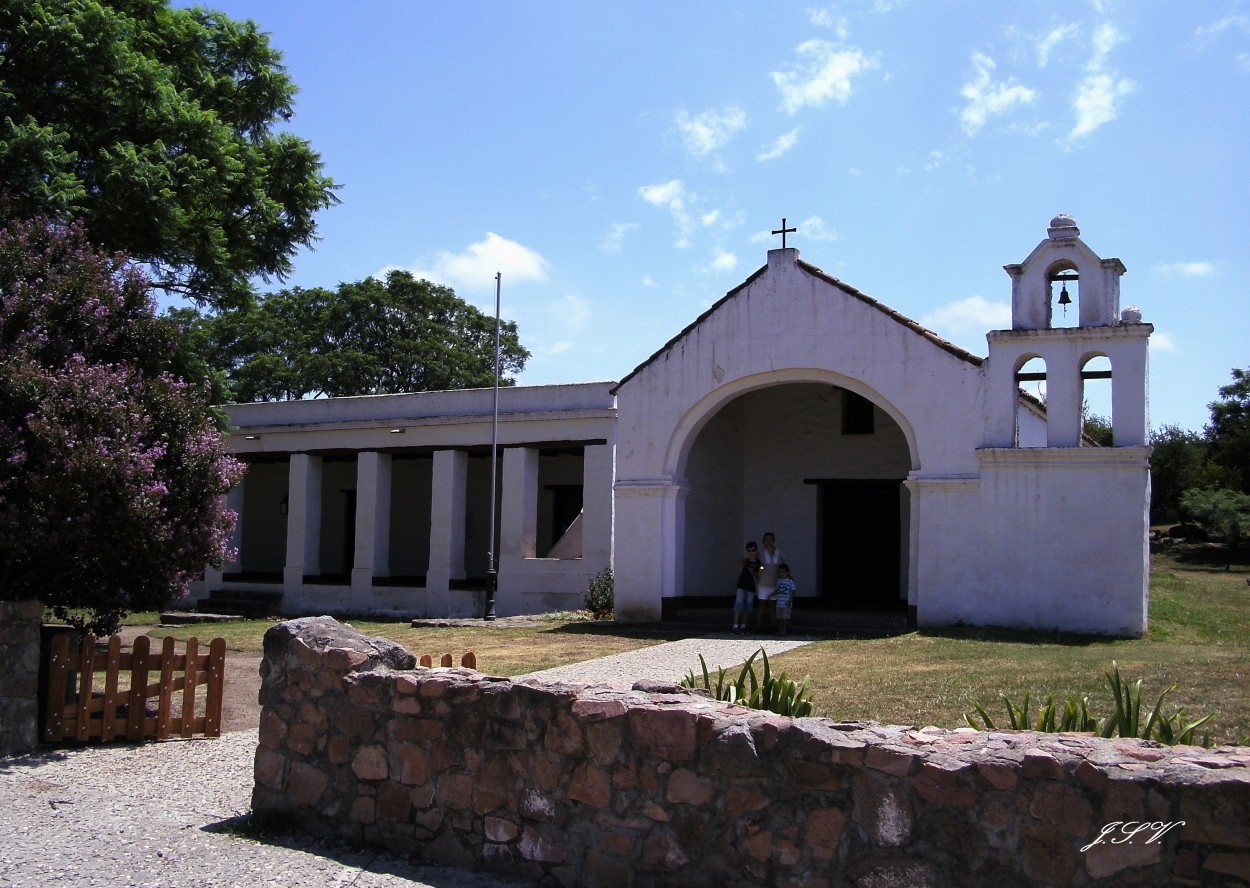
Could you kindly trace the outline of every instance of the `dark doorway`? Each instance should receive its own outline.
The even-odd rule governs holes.
[[[819,486],[821,588],[819,592],[822,605],[835,609],[858,610],[878,610],[902,608],[906,602],[900,598],[901,565],[900,532],[901,528],[900,505],[901,482],[896,480],[829,479],[808,481]]]

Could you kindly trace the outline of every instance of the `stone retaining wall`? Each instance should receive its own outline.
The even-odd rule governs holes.
[[[38,744],[38,702],[40,651],[40,631],[44,608],[37,600],[21,601],[0,601],[0,757],[31,752]]]
[[[1250,884],[1250,748],[1225,747],[1215,750],[1069,735],[908,728],[781,717],[731,706],[670,687],[644,686],[631,690],[566,685],[531,686],[462,669],[413,669],[413,656],[384,640],[366,638],[325,616],[278,624],[266,634],[253,807],[257,815],[281,815],[304,829],[444,862],[522,876],[537,884],[567,886],[901,886],[1229,886]]]

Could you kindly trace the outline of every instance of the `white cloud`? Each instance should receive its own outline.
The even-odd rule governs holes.
[[[1240,67],[1250,72],[1250,53],[1241,53],[1235,56],[1235,61],[1238,65]]]
[[[812,216],[795,226],[798,230],[795,235],[801,234],[804,240],[815,241],[835,241],[839,238],[836,231],[828,228],[821,216]]]
[[[563,297],[546,304],[545,311],[552,321],[559,324],[570,333],[579,332],[587,328],[591,320],[590,303],[585,299],[575,294],[568,294]]]
[[[1150,349],[1165,352],[1176,353],[1178,349],[1175,343],[1169,335],[1163,332],[1157,330],[1150,335],[1149,344]]]
[[[808,8],[807,12],[811,23],[816,26],[833,29],[840,39],[845,40],[849,34],[848,19],[844,16],[837,16],[833,9]]]
[[[1087,136],[1106,123],[1114,120],[1118,115],[1118,101],[1136,89],[1136,84],[1131,80],[1119,77],[1117,72],[1106,67],[1107,57],[1112,49],[1124,39],[1112,24],[1103,24],[1096,29],[1093,38],[1093,53],[1086,67],[1086,75],[1077,86],[1072,99],[1076,122],[1066,138],[1069,144]]]
[[[1037,42],[1036,47],[1037,62],[1039,67],[1046,67],[1051,53],[1058,44],[1075,36],[1079,30],[1079,26],[1073,22],[1055,28],[1050,31]]]
[[[658,286],[657,282],[649,275],[644,275],[642,282],[642,286],[650,288]]]
[[[703,226],[710,226],[716,223],[720,216],[720,210],[718,209],[701,214],[700,221]]]
[[[685,109],[679,109],[675,114],[675,122],[682,135],[688,154],[696,158],[702,158],[718,150],[747,125],[747,116],[741,109],[731,105],[721,111],[707,110],[692,118]]]
[[[1078,86],[1073,98],[1073,109],[1076,115],[1076,123],[1068,135],[1069,142],[1085,137],[1104,124],[1113,121],[1118,115],[1118,100],[1135,90],[1135,83],[1126,79],[1117,80],[1111,73],[1088,74]]]
[[[646,201],[656,206],[684,206],[685,193],[683,183],[679,180],[671,180],[664,183],[653,185],[647,185],[639,187],[639,194]]]
[[[1250,33],[1250,16],[1238,13],[1229,13],[1223,18],[1210,25],[1200,26],[1194,30],[1196,35],[1202,37],[1219,34],[1227,30],[1233,29],[1240,30],[1245,33]]]
[[[815,39],[800,44],[795,51],[799,59],[784,70],[771,72],[771,77],[782,95],[782,107],[790,115],[807,106],[820,107],[832,99],[844,105],[852,94],[852,79],[876,67],[878,61],[867,57],[858,48],[840,48],[837,44]]]
[[[995,83],[992,74],[997,65],[991,58],[980,52],[974,52],[971,58],[975,71],[973,79],[961,88],[961,95],[968,100],[968,104],[960,114],[964,132],[970,136],[975,134],[987,121],[991,115],[1005,114],[1015,106],[1032,103],[1037,95],[1035,91],[1018,83],[1014,77]]]
[[[941,307],[922,316],[919,321],[922,325],[948,337],[972,335],[982,335],[990,330],[1001,329],[1010,329],[1012,322],[1010,303],[991,302],[977,294]]]
[[[718,247],[714,256],[706,270],[718,272],[725,271],[731,271],[738,265],[739,261],[735,254],[726,252]]]
[[[1180,261],[1169,263],[1161,263],[1154,266],[1153,271],[1158,274],[1169,276],[1192,277],[1207,277],[1215,275],[1217,269],[1213,263],[1206,261]]]
[[[502,237],[492,232],[487,232],[484,240],[471,244],[461,253],[438,251],[430,267],[405,268],[419,278],[468,290],[493,289],[496,273],[500,273],[504,283],[548,280],[548,262],[541,255],[517,242]],[[398,266],[388,266],[373,276],[380,279]]]
[[[756,155],[756,160],[762,162],[772,160],[780,157],[792,149],[797,142],[802,127],[797,127],[780,136],[766,149]]]
[[[639,227],[636,223],[612,223],[600,246],[605,252],[617,253],[621,250],[623,241],[627,234],[635,230]]]

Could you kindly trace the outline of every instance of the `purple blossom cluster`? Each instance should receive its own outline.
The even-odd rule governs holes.
[[[231,555],[227,545],[237,517],[225,505],[224,494],[242,478],[243,464],[229,457],[212,412],[208,384],[179,374],[177,358],[181,331],[157,315],[147,279],[123,259],[91,248],[80,227],[39,219],[0,228],[0,599],[39,598],[60,618],[97,632],[111,631],[126,612],[159,608],[186,590],[205,565],[221,566]]]

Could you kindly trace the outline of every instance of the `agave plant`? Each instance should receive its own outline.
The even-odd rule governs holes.
[[[777,675],[773,674],[766,651],[761,646],[743,665],[736,679],[732,679],[724,667],[718,667],[714,682],[703,655],[698,655],[702,674],[696,674],[692,668],[680,683],[683,687],[705,689],[716,699],[792,717],[803,717],[811,714],[812,706],[809,675],[800,683],[790,678],[786,670]],[[762,679],[756,674],[754,665],[757,658],[762,660]]]
[[[1205,734],[1198,741],[1197,730],[1214,718],[1214,713],[1186,723],[1186,712],[1183,707],[1170,714],[1164,714],[1163,709],[1165,698],[1178,688],[1174,683],[1160,694],[1144,725],[1142,721],[1142,679],[1129,683],[1122,678],[1117,663],[1113,660],[1111,670],[1104,673],[1112,692],[1116,711],[1101,720],[1090,714],[1088,696],[1078,698],[1071,696],[1061,703],[1049,694],[1034,718],[1030,718],[1030,695],[1027,691],[1021,704],[1017,705],[1004,693],[998,694],[1007,714],[1007,725],[1010,729],[1049,732],[1083,731],[1107,738],[1115,736],[1153,740],[1169,745],[1211,745],[1210,734]],[[996,725],[982,704],[972,701],[976,718],[970,713],[965,713],[965,722],[979,730],[997,730]]]

